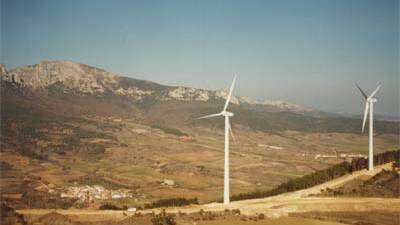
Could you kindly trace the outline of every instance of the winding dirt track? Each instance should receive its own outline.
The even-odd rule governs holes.
[[[258,213],[264,213],[267,217],[275,218],[288,215],[289,213],[298,212],[325,211],[325,212],[340,211],[356,212],[365,211],[389,211],[400,212],[400,198],[371,198],[349,197],[307,197],[320,193],[323,189],[330,188],[335,188],[340,186],[347,182],[362,176],[372,176],[378,173],[384,169],[390,169],[392,164],[391,163],[376,167],[373,171],[362,170],[336,179],[308,189],[283,194],[271,197],[259,199],[236,201],[227,206],[218,203],[214,203],[203,205],[196,205],[184,207],[168,208],[165,211],[173,213],[183,212],[188,213],[197,212],[201,209],[208,211],[222,211],[226,209],[240,209],[242,214],[251,215]],[[118,217],[123,215],[121,211],[80,210],[47,210],[30,209],[26,210],[20,210],[17,212],[28,215],[40,215],[55,211],[62,214],[69,215],[91,215],[95,216],[97,215]],[[158,212],[162,209],[152,209],[150,210],[143,210],[142,213]],[[129,212],[124,212],[128,214],[134,214]]]

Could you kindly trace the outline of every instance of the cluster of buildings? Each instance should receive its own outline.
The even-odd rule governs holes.
[[[162,183],[161,184],[162,186],[166,186],[171,187],[175,186],[175,181],[168,179],[164,179]]]
[[[60,197],[63,198],[73,198],[78,199],[79,202],[91,202],[95,200],[108,200],[112,199],[131,198],[133,197],[133,193],[129,190],[127,189],[109,190],[99,185],[94,185],[92,186],[86,185],[84,186],[72,186],[67,188],[63,191],[61,192]]]
[[[333,158],[337,159],[338,158],[342,159],[347,160],[355,158],[368,158],[365,155],[361,154],[356,154],[352,153],[346,154],[347,153],[342,153],[338,154],[336,151],[332,154],[316,154],[314,158],[316,159],[325,158]]]

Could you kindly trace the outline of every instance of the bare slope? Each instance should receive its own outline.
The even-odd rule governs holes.
[[[334,189],[328,189],[326,192],[322,193],[322,196],[338,196],[361,197],[380,197],[395,198],[400,196],[400,177],[398,171],[390,170],[384,170],[372,177],[373,178],[359,177],[359,178],[347,183],[344,185]]]

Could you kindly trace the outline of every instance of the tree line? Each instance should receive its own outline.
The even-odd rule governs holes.
[[[196,198],[189,198],[189,199],[178,197],[180,198],[174,198],[162,199],[155,201],[151,203],[146,203],[144,206],[145,209],[156,208],[164,207],[168,207],[172,206],[172,207],[189,205],[192,204],[198,204],[198,199]]]
[[[183,136],[187,136],[189,135],[176,128],[165,126],[167,125],[160,124],[156,123],[158,124],[152,124],[150,127],[154,129],[159,129],[166,133],[171,134],[172,134],[179,137]]]
[[[400,160],[400,148],[399,150],[393,151],[389,151],[382,153],[381,153],[374,155],[374,165],[379,165],[384,164],[390,162],[395,162],[395,166],[399,168]],[[351,164],[351,168],[349,172],[351,172],[368,168],[368,158],[360,158],[352,160]]]

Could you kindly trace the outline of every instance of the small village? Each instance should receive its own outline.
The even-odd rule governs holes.
[[[71,198],[78,199],[78,202],[92,202],[95,200],[108,200],[115,199],[130,198],[134,197],[132,191],[127,189],[109,190],[100,185],[94,185],[92,186],[86,185],[82,186],[71,186],[67,188],[60,193],[60,197],[63,198]]]
[[[333,154],[316,154],[314,158],[317,159],[326,159],[330,158],[339,159],[350,161],[354,158],[366,158],[368,157],[362,154],[352,153],[341,153],[339,154],[338,152],[334,151]]]

